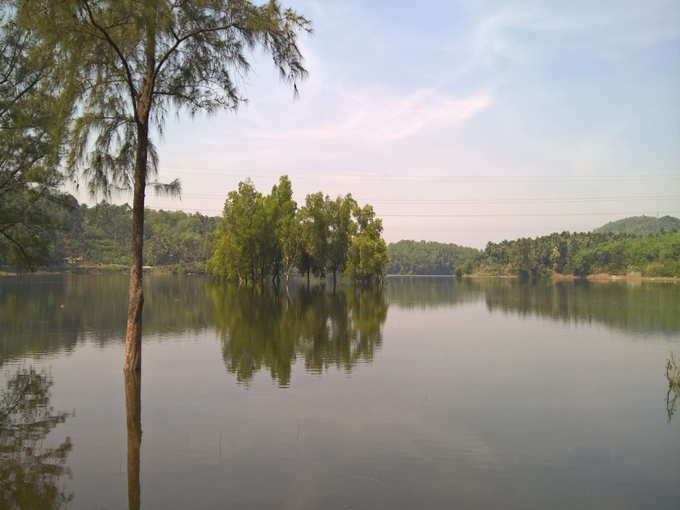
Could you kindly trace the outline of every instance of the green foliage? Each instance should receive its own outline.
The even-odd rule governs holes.
[[[282,176],[269,195],[264,196],[255,189],[251,181],[241,182],[237,191],[230,192],[224,206],[223,217],[216,236],[216,249],[207,264],[207,271],[214,276],[246,283],[264,280],[267,275],[277,280],[283,271],[287,281],[293,265],[302,273],[311,272],[321,277],[330,272],[336,277],[337,273],[345,271],[355,280],[368,281],[374,278],[381,280],[387,262],[385,244],[381,237],[382,225],[370,206],[360,209],[351,195],[331,199],[320,192],[307,195],[304,206],[299,209],[292,197],[292,186],[287,176]]]
[[[534,280],[551,275],[552,271],[561,274],[571,274],[582,277],[597,273],[620,274],[638,273],[644,276],[659,276],[663,277],[680,276],[680,232],[660,233],[647,236],[635,236],[623,234],[577,233],[562,232],[531,239],[526,238],[498,243],[488,243],[486,248],[476,260],[474,264],[464,268],[466,274],[475,271],[492,274],[516,274],[523,278]]]
[[[621,233],[635,235],[648,235],[676,230],[680,230],[680,219],[669,216],[664,216],[659,218],[647,216],[637,216],[635,217],[630,217],[608,223],[594,230],[595,233]]]
[[[347,267],[347,271],[354,280],[367,284],[374,280],[381,284],[385,274],[385,269],[388,262],[387,246],[382,238],[382,219],[376,218],[372,206],[366,205],[362,208],[355,206],[353,213],[357,223],[357,234],[352,238]]]
[[[59,219],[60,228],[48,234],[43,245],[46,255],[42,260],[43,264],[56,265],[68,264],[77,265],[105,264],[110,265],[128,265],[130,256],[131,209],[127,204],[117,205],[102,202],[92,207],[81,205],[72,197],[67,197],[69,206],[64,213],[58,205],[47,204],[45,216]],[[167,266],[184,264],[184,268],[196,272],[198,267],[202,271],[206,260],[212,255],[214,238],[219,219],[198,214],[188,214],[180,211],[146,210],[146,219],[144,255],[149,264]],[[0,265],[10,264],[12,260],[9,253],[0,251]]]
[[[273,223],[269,221],[264,198],[255,188],[251,180],[239,183],[238,191],[230,192],[224,206],[222,220],[219,226],[216,238],[216,248],[215,252],[208,262],[207,267],[208,272],[218,277],[253,281],[260,275],[259,268],[264,266],[268,254],[266,250],[269,240],[272,236]]]
[[[56,2],[45,0],[25,0],[17,3],[19,23],[36,36],[42,54],[50,52],[67,81],[64,88],[77,96],[77,114],[71,126],[67,167],[73,176],[82,170],[91,191],[109,192],[115,189],[132,187],[135,167],[147,169],[142,182],[156,174],[158,157],[149,137],[149,125],[162,132],[166,115],[172,111],[185,110],[192,114],[236,108],[245,100],[239,86],[240,80],[250,69],[249,57],[252,49],[259,46],[269,53],[282,78],[296,86],[297,81],[306,76],[296,38],[300,31],[311,31],[310,21],[290,9],[284,9],[274,0],[260,6],[246,0],[213,0],[202,2],[176,2],[168,0],[149,0],[142,2],[127,0],[71,0]],[[149,183],[164,189],[162,183]],[[176,189],[176,183],[170,183],[170,189]]]
[[[316,276],[325,276],[328,259],[328,253],[330,233],[330,213],[328,205],[330,200],[321,192],[306,195],[305,204],[300,211],[301,231],[303,242],[303,249],[306,255],[304,262],[307,270],[311,270]]]
[[[9,5],[3,4],[0,8],[0,129],[0,258],[20,269],[35,269],[50,257],[50,240],[53,230],[59,227],[72,202],[58,190],[63,178],[58,171],[60,150],[65,122],[71,106],[66,93],[60,98],[61,86],[51,51],[39,52],[32,33],[20,29],[10,14],[14,12]]]
[[[386,269],[388,274],[419,275],[451,275],[468,261],[472,260],[479,255],[479,250],[452,244],[423,241],[403,240],[395,243],[391,243],[387,246],[389,261]]]

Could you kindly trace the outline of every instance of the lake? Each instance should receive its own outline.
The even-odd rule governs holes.
[[[141,379],[122,376],[127,280],[126,275],[67,275],[0,278],[0,508],[135,508],[327,508],[482,508],[541,509],[546,508],[677,509],[680,504],[680,415],[668,400],[664,366],[671,350],[680,353],[680,285],[653,283],[565,283],[530,285],[508,280],[455,280],[448,278],[388,278],[382,290],[293,286],[289,295],[269,289],[241,289],[194,276],[147,276],[145,283],[144,332]]]

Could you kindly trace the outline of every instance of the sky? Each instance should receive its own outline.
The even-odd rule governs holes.
[[[252,54],[253,71],[239,83],[249,102],[237,111],[192,118],[182,113],[168,119],[163,137],[156,140],[160,154],[160,180],[180,179],[183,190],[180,200],[148,195],[148,206],[220,215],[226,194],[249,176],[265,194],[283,173],[290,177],[299,204],[307,193],[321,191],[333,197],[350,192],[361,203],[371,203],[383,221],[386,241],[405,239],[430,240],[482,247],[488,242],[560,231],[584,231],[629,215],[680,215],[680,1],[630,1],[514,2],[281,0],[312,20],[314,33],[300,40],[309,76],[301,85],[298,99],[280,78],[266,54]],[[132,201],[127,195],[116,201]]]

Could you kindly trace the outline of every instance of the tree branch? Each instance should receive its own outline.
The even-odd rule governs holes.
[[[178,38],[175,34],[176,41],[164,54],[159,61],[153,76],[154,83],[162,67],[171,54],[175,52],[180,45],[186,40],[201,34],[230,29],[231,28],[237,28],[239,25],[236,22],[225,25],[205,28],[190,32]]]
[[[30,257],[22,245],[11,236],[4,230],[0,229],[0,234],[18,248],[24,258],[26,263],[31,272],[34,268],[34,264],[32,262]]]
[[[127,62],[117,44],[113,40],[105,28],[96,22],[93,15],[87,0],[83,0],[83,5],[84,5],[91,23],[96,28],[101,32],[109,44],[117,54],[124,68],[127,82],[131,96],[135,117],[138,117],[137,110],[137,95],[132,78],[131,72]]]

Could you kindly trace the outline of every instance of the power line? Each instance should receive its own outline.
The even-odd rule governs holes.
[[[431,175],[420,174],[416,176],[379,175],[373,172],[323,175],[315,174],[295,174],[288,172],[262,174],[245,171],[236,172],[232,171],[197,167],[193,168],[165,167],[159,171],[171,173],[184,173],[210,175],[241,178],[272,178],[277,179],[282,175],[287,175],[292,179],[326,179],[392,181],[413,181],[417,182],[426,181],[492,181],[496,180],[505,182],[511,181],[624,181],[654,179],[680,179],[680,174],[635,174],[613,175],[515,175]]]
[[[573,203],[588,202],[607,202],[637,200],[680,200],[680,195],[629,195],[625,196],[601,196],[558,198],[541,198],[515,197],[484,199],[386,199],[360,199],[361,202],[367,202],[371,204],[472,204],[481,203],[485,204],[504,203],[541,202]],[[204,198],[221,197],[226,199],[225,193],[182,193],[181,198]]]
[[[464,218],[487,217],[491,218],[498,217],[558,217],[581,216],[626,216],[641,215],[641,211],[629,212],[616,211],[618,212],[581,212],[559,213],[497,213],[445,214],[407,214],[397,213],[377,214],[379,218],[392,217],[415,218]],[[153,210],[178,211],[186,212],[183,208],[161,207]],[[678,211],[672,211],[664,212],[658,211],[655,215],[671,215],[680,214]],[[201,211],[221,214],[223,210],[213,209],[207,209],[199,208]]]

